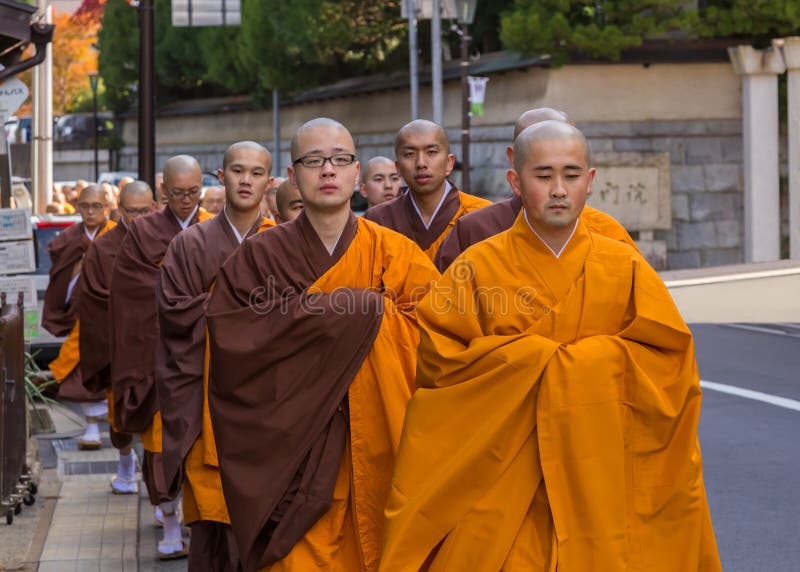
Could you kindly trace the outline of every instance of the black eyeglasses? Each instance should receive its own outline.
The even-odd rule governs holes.
[[[174,199],[184,198],[191,199],[197,197],[200,193],[202,189],[197,189],[190,191],[183,191],[175,189],[176,190],[169,190],[168,193],[169,196]]]
[[[337,154],[332,156],[327,157],[311,155],[300,158],[292,162],[293,166],[299,163],[306,168],[322,168],[327,161],[329,161],[333,167],[343,167],[353,164],[355,160],[355,155],[351,154]]]

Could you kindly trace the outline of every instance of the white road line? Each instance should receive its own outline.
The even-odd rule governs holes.
[[[800,412],[800,401],[796,400],[738,387],[704,380],[701,380],[700,384],[703,389],[707,389],[740,397],[766,403],[780,407]]]

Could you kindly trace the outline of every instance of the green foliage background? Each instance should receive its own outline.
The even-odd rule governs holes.
[[[285,95],[341,79],[383,71],[407,70],[407,26],[400,16],[401,0],[243,0],[241,27],[175,28],[171,25],[170,0],[155,0],[157,97],[160,105],[177,99],[247,93],[266,104],[274,87]],[[627,49],[651,38],[676,40],[709,37],[740,38],[762,44],[774,37],[796,34],[800,28],[800,0],[701,0],[695,3],[683,0],[480,0],[475,21],[471,28],[473,51],[485,52],[504,49],[525,54],[549,53],[557,65],[576,55],[615,60]],[[110,109],[120,112],[135,104],[138,61],[138,19],[136,10],[124,0],[107,0],[98,42],[100,50],[99,67],[106,89],[105,100]],[[419,22],[420,62],[428,62],[430,56],[429,23]],[[459,39],[444,24],[446,42],[457,55]]]

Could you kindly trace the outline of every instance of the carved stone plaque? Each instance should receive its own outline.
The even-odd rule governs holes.
[[[592,164],[597,170],[588,204],[613,216],[629,231],[648,231],[658,229],[667,229],[671,227],[671,188],[670,161],[668,153],[598,153],[593,158]]]

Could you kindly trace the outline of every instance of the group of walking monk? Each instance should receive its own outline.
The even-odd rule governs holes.
[[[138,493],[132,435],[143,443],[142,478],[164,535],[156,551],[164,559],[188,556],[189,570],[349,571],[712,571],[721,569],[706,498],[697,432],[701,394],[691,335],[664,286],[623,227],[610,216],[585,205],[595,173],[587,140],[563,112],[540,108],[521,115],[508,148],[510,199],[494,204],[459,190],[450,178],[455,162],[444,128],[427,120],[414,120],[397,132],[394,160],[378,156],[361,167],[352,136],[341,123],[322,117],[307,122],[293,135],[287,180],[275,183],[270,152],[255,142],[238,142],[226,149],[218,175],[225,197],[215,217],[199,206],[202,175],[198,161],[182,154],[165,162],[161,187],[167,205],[158,211],[150,187],[139,181],[127,184],[119,195],[120,223],[107,220],[107,199],[97,185],[83,189],[77,203],[83,222],[67,229],[49,245],[53,263],[42,325],[67,339],[51,368],[61,398],[79,402],[88,421],[82,444],[99,441],[99,422],[107,417],[120,464],[110,486],[116,494]],[[356,217],[349,206],[355,188],[371,204],[364,217]],[[188,548],[181,534],[181,514],[192,533]]]

